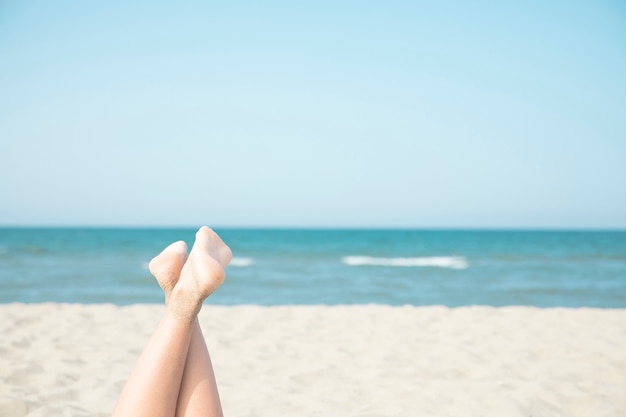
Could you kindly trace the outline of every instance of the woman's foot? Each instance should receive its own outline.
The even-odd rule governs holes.
[[[159,271],[164,279],[162,287],[171,290],[167,309],[179,317],[192,320],[196,316],[200,309],[204,300],[210,295],[223,283],[225,276],[224,268],[228,265],[232,257],[232,253],[230,249],[214,231],[205,226],[198,230],[194,244],[187,260],[184,264],[178,280],[171,289],[174,267],[170,269],[165,268]]]
[[[166,248],[158,255],[151,260],[149,264],[149,270],[154,275],[165,294],[166,303],[168,302],[171,292],[178,281],[183,267],[188,257],[187,252],[187,244],[181,240],[170,245]]]

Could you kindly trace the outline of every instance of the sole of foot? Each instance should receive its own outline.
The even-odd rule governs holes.
[[[180,315],[187,317],[197,314],[204,300],[216,290],[223,282],[225,278],[225,268],[229,263],[232,257],[232,253],[230,249],[214,231],[205,226],[198,230],[195,241],[188,258],[184,264],[178,281],[172,291],[173,309]]]

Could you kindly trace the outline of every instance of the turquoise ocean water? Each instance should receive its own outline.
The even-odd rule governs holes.
[[[234,253],[233,264],[227,268],[227,281],[210,299],[209,303],[230,305],[238,304],[279,305],[288,304],[336,304],[442,305],[453,306],[476,305],[518,305],[580,307],[626,308],[626,232],[383,230],[299,230],[217,229]],[[0,228],[0,302],[53,302],[130,304],[163,302],[160,289],[147,270],[148,261],[168,244],[176,240],[185,240],[191,245],[195,229]]]

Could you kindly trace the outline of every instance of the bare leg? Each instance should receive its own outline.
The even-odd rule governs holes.
[[[165,314],[137,363],[124,388],[113,412],[113,416],[144,417],[175,417],[184,372],[193,334],[197,324],[197,315],[204,299],[210,295],[224,280],[224,267],[230,262],[231,254],[230,250],[213,231],[203,226],[198,232],[189,258],[182,268],[180,278],[170,290]]]
[[[204,416],[202,417],[223,416],[217,386],[211,361],[199,323],[196,317],[191,338],[178,399],[176,416],[187,417]],[[165,294],[166,302],[168,302],[171,292],[178,280],[187,255],[185,242],[176,242],[167,248],[150,262],[150,270],[157,279]]]
[[[176,416],[181,417],[194,417],[198,416],[215,417],[222,417],[223,415],[216,382],[212,365],[208,350],[197,318],[196,318],[190,344],[177,406],[177,411]]]

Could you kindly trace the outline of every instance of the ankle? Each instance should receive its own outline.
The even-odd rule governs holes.
[[[202,306],[203,300],[198,298],[196,294],[175,288],[170,295],[166,297],[166,310],[173,315],[182,319],[193,322],[196,318]]]

